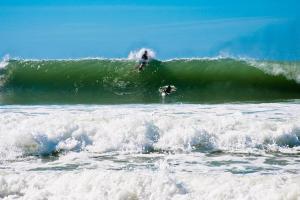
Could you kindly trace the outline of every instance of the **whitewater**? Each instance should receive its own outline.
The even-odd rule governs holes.
[[[218,57],[214,58],[183,58],[167,60],[155,60],[155,53],[150,50],[151,61],[141,73],[136,68],[142,50],[130,53],[127,59],[88,58],[84,59],[11,59],[7,56],[0,63],[0,199],[119,199],[247,199],[300,199],[300,100],[300,80],[299,61],[262,61],[256,60]],[[158,91],[159,87],[170,84],[175,85],[178,91],[163,98]]]
[[[258,199],[299,199],[300,170],[299,149],[300,126],[300,107],[298,103],[269,103],[265,104],[178,105],[114,105],[98,106],[94,105],[60,106],[2,106],[0,118],[0,144],[1,166],[0,190],[1,198],[8,199],[134,199]]]

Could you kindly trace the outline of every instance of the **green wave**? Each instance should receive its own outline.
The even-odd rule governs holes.
[[[11,60],[1,73],[0,104],[25,104],[94,103],[105,103],[109,104],[128,103],[161,103],[162,99],[158,92],[159,87],[169,84],[176,85],[177,92],[165,98],[164,102],[203,103],[210,103],[256,101],[280,101],[300,98],[300,85],[296,79],[300,77],[299,62],[265,62],[228,59],[181,59],[165,61],[152,60],[140,74],[136,68],[138,62],[127,60],[91,59],[84,59],[80,60]]]

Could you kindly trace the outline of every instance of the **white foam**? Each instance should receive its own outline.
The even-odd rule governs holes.
[[[132,51],[129,53],[128,58],[130,60],[140,60],[145,51],[149,52],[148,53],[149,59],[154,59],[155,57],[155,53],[152,49],[146,48],[140,48],[142,49]]]
[[[272,104],[260,107],[249,105],[215,106],[210,106],[209,110],[204,106],[194,106],[190,105],[158,107],[138,107],[122,106],[94,107],[92,111],[81,108],[72,112],[65,108],[50,108],[45,107],[31,108],[22,107],[16,110],[11,108],[9,113],[6,109],[0,111],[0,154],[3,159],[10,158],[14,155],[46,155],[58,151],[86,151],[103,153],[108,152],[142,152],[156,150],[165,150],[191,152],[196,148],[204,150],[251,151],[263,150],[267,148],[278,150],[288,148],[296,148],[300,145],[299,136],[300,117],[296,114],[300,112],[300,106],[296,104],[288,104],[282,107]],[[176,113],[184,113],[179,115]]]
[[[165,170],[159,170],[154,172],[140,171],[111,171],[89,170],[85,170],[75,173],[71,172],[41,173],[37,173],[29,172],[16,174],[2,175],[0,179],[0,197],[6,197],[10,199],[16,198],[29,199],[126,199],[222,199],[291,199],[289,200],[297,199],[300,195],[299,187],[300,177],[295,175],[278,175],[270,176],[266,175],[258,176],[241,176],[226,174],[217,174],[219,175],[188,173],[175,173]]]
[[[8,64],[10,58],[8,54],[6,55],[5,55],[0,63],[0,69],[3,68],[5,68]]]
[[[278,75],[282,75],[287,78],[287,79],[297,81],[295,82],[300,83],[300,67],[299,69],[300,64],[296,62],[274,62],[268,61],[270,62],[265,61],[262,61],[248,60],[248,63],[257,68],[263,71],[268,74],[278,76]]]
[[[63,199],[67,197],[69,199],[166,199],[173,198],[175,199],[186,194],[186,189],[175,178],[164,172],[152,173],[140,173],[116,171],[115,172],[92,170],[88,171],[83,171],[79,173],[72,173],[68,172],[62,173],[53,173],[48,175],[42,174],[36,174],[28,172],[28,174],[24,174],[3,176],[0,179],[0,197],[21,197],[24,199]]]
[[[300,182],[298,157],[274,156],[263,152],[276,151],[297,155],[299,151],[300,121],[300,104],[282,103],[280,104],[252,104],[240,105],[236,104],[208,105],[140,105],[106,106],[2,106],[0,110],[0,198],[7,199],[246,199],[296,199],[300,196],[299,187]],[[258,152],[260,156],[245,156],[235,156],[230,153],[211,157],[202,152],[192,152],[195,148],[206,151],[220,149],[234,153],[247,152]],[[37,157],[29,157],[28,155],[39,155],[52,153],[54,151],[65,151],[55,159],[44,160]],[[151,150],[171,150],[171,154],[165,153],[140,154],[139,153]],[[249,175],[242,174],[251,168],[259,171]],[[267,163],[273,159],[283,163],[283,165]],[[238,176],[229,171],[242,172]]]

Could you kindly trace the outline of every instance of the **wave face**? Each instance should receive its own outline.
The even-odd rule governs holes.
[[[211,103],[249,101],[279,101],[300,98],[300,62],[267,62],[238,60],[226,58],[215,59],[177,59],[165,61],[152,60],[144,71],[139,73],[136,69],[137,62],[133,60],[88,59],[74,60],[10,60],[4,68],[0,69],[0,103],[4,104],[71,103],[106,103],[110,104],[121,103],[159,103],[163,100],[158,92],[158,88],[171,83],[177,87],[177,92],[167,97],[164,101],[171,102],[196,103]]]

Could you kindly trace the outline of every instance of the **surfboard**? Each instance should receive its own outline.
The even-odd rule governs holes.
[[[159,91],[162,96],[170,95],[170,94],[174,93],[177,89],[174,85],[170,85],[171,88],[169,92],[166,91],[169,85],[164,86],[160,87],[158,91]]]

